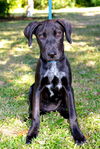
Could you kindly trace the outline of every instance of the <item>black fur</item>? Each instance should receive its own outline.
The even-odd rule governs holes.
[[[36,138],[37,134],[38,136],[38,132],[40,121],[40,115],[52,111],[58,111],[64,118],[68,118],[70,123],[71,132],[74,139],[77,144],[81,144],[85,142],[86,140],[79,128],[76,115],[74,99],[74,94],[72,86],[72,78],[70,65],[67,58],[64,53],[64,46],[63,42],[64,38],[64,32],[67,40],[70,44],[72,42],[71,37],[72,27],[71,29],[71,24],[65,20],[47,20],[49,21],[37,22],[33,22],[28,25],[25,29],[24,33],[26,37],[28,40],[28,44],[31,45],[32,41],[32,35],[35,34],[38,43],[40,48],[40,57],[37,65],[35,79],[35,83],[31,86],[30,90],[29,101],[29,118],[33,119],[32,120],[32,123],[27,135],[26,142],[27,144],[31,143],[32,138]]]

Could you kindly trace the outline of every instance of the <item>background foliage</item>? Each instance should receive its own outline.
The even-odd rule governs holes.
[[[52,0],[53,5],[53,9],[56,9],[68,7],[72,7],[76,6],[80,7],[85,6],[85,7],[89,6],[87,7],[94,6],[100,6],[100,0],[87,0],[89,1],[83,0]],[[29,0],[0,0],[0,16],[4,16],[9,14],[9,12],[10,12],[17,8],[25,8],[23,7],[27,6],[27,1]],[[47,7],[48,5],[48,0],[34,0],[34,7],[37,9],[43,9]]]
[[[88,7],[93,6],[100,6],[100,0],[87,0],[89,1],[83,0],[76,0],[76,5],[79,6],[84,6]]]
[[[9,14],[9,10],[10,8],[8,2],[7,4],[7,0],[0,0],[0,16],[4,16]]]
[[[83,0],[52,0],[53,5],[53,9],[57,9],[67,7],[80,6],[78,7],[85,6],[87,7],[88,6],[99,6],[100,4],[100,0],[87,0],[89,1]],[[41,9],[46,8],[48,4],[48,0],[37,0],[39,1],[35,0],[34,0],[34,4],[35,8],[37,8]]]
[[[35,0],[34,1],[34,7],[38,9],[42,9],[47,7],[48,3],[48,0],[37,0],[39,1]]]

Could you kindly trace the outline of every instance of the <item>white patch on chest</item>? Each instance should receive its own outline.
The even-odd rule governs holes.
[[[56,65],[57,62],[51,62],[51,66],[50,69],[47,70],[44,76],[45,78],[47,75],[47,78],[48,76],[50,83],[53,79],[55,75],[60,81],[64,75],[65,77],[65,72],[59,71],[57,67],[57,63]]]
[[[59,89],[62,87],[61,81],[62,77],[66,76],[65,75],[65,72],[59,71],[57,67],[57,62],[51,62],[51,66],[50,69],[47,70],[44,76],[44,77],[48,77],[50,83],[51,83],[54,78],[55,75],[59,80],[59,81],[56,87]],[[54,95],[53,91],[51,90],[52,86],[52,84],[48,84],[50,85],[45,86],[49,89],[50,93],[50,97]]]
[[[45,86],[49,89],[50,95],[51,98],[54,94],[52,90],[51,91],[52,85],[53,84],[50,84]]]

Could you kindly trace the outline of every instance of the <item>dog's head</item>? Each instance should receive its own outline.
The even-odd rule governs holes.
[[[41,22],[33,22],[29,24],[28,25],[25,29],[24,32],[24,34],[28,40],[28,45],[31,46],[32,42],[32,36],[34,33],[36,37],[40,48],[40,56],[47,61],[51,61],[58,60],[62,59],[62,58],[64,55],[64,47],[63,42],[64,38],[64,34],[65,32],[66,40],[71,44],[72,42],[71,37],[72,27],[71,29],[71,25],[68,21],[61,19],[63,20],[58,19],[60,20],[49,20]]]

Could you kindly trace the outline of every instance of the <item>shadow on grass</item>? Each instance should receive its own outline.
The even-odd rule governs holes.
[[[97,103],[99,103],[99,91],[98,86],[99,88],[98,80],[99,82],[98,73],[99,65],[98,56],[94,59],[93,55],[98,55],[98,52],[97,47],[99,50],[99,42],[100,18],[99,20],[100,15],[88,16],[83,15],[83,13],[61,13],[59,14],[54,14],[54,18],[59,19],[59,15],[61,19],[62,18],[68,19],[73,25],[73,40],[76,45],[74,45],[70,51],[65,52],[68,57],[72,67],[73,77],[73,84],[75,88],[75,94],[78,113],[81,117],[81,115],[85,116],[90,112],[97,112],[99,107]],[[4,62],[4,56],[9,59],[3,64],[0,64],[0,67],[2,72],[1,76],[1,80],[5,80],[6,84],[0,88],[1,92],[2,102],[3,105],[3,97],[5,101],[7,99],[9,100],[4,102],[6,103],[6,108],[8,108],[7,114],[6,112],[6,117],[15,116],[20,115],[20,117],[24,117],[24,115],[27,111],[25,113],[25,108],[27,108],[26,99],[27,98],[29,85],[30,84],[34,82],[31,82],[31,79],[29,84],[26,82],[25,84],[20,82],[21,83],[16,83],[18,80],[26,74],[30,77],[35,70],[38,54],[39,56],[39,48],[37,47],[36,40],[33,39],[33,49],[36,49],[36,51],[29,50],[29,53],[24,51],[20,54],[22,55],[18,55],[16,53],[17,52],[12,50],[16,47],[20,48],[21,46],[26,49],[29,49],[25,47],[26,41],[26,40],[22,33],[25,27],[31,20],[27,20],[23,21],[19,21],[3,22],[0,25],[1,31],[0,35],[2,40],[7,40],[12,42],[7,47],[3,47],[1,54],[2,54],[2,59]],[[88,61],[95,61],[97,62],[93,63],[88,64]],[[28,67],[26,71],[23,69],[24,65]],[[41,18],[36,21],[41,20],[43,20]],[[82,42],[83,46],[79,44]],[[88,47],[92,47],[92,51],[90,48]],[[16,115],[16,109],[18,110]],[[13,113],[13,115],[10,114]],[[8,79],[10,78],[11,80]]]
[[[31,20],[14,21],[2,22],[0,24],[0,41],[1,39],[0,48],[0,82],[1,80],[0,89],[0,124],[1,128],[0,130],[1,144],[1,148],[20,148],[27,148],[27,146],[24,147],[25,141],[25,136],[27,132],[28,127],[30,126],[29,121],[23,122],[28,116],[28,107],[27,102],[29,89],[30,85],[34,82],[34,78],[36,65],[39,55],[39,48],[33,36],[33,49],[28,49],[27,42],[23,34],[23,30],[28,23],[32,21]],[[54,18],[64,18],[69,20],[73,25],[73,32],[72,36],[73,40],[73,43],[69,51],[69,48],[66,42],[64,42],[66,46],[65,48],[65,52],[70,62],[72,70],[73,78],[73,84],[75,96],[76,108],[77,113],[80,126],[88,141],[88,144],[80,148],[98,148],[99,137],[98,114],[100,103],[99,76],[100,72],[99,68],[100,64],[99,51],[100,47],[99,38],[100,22],[99,15],[89,16],[85,16],[85,13],[61,13],[59,14],[54,14]],[[77,148],[77,146],[75,147],[73,141],[69,139],[71,136],[68,123],[57,113],[51,113],[44,116],[44,121],[41,122],[40,133],[39,137],[33,142],[34,147],[40,147],[40,144],[44,148],[48,147],[52,148]],[[36,21],[41,21],[42,19],[40,18]]]

